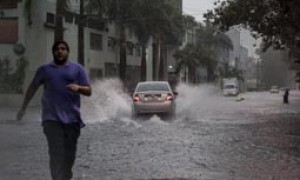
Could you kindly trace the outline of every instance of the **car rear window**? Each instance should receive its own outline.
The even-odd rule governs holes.
[[[234,89],[236,87],[233,85],[227,85],[226,84],[225,89]]]
[[[167,84],[140,84],[138,87],[137,92],[152,91],[170,91]]]

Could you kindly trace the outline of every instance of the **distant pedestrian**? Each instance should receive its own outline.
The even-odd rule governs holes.
[[[43,130],[48,142],[48,151],[50,158],[50,167],[51,175],[53,180],[68,180],[72,179],[72,168],[74,164],[76,155],[77,143],[80,134],[80,130],[84,125],[79,111],[80,105],[80,94],[87,96],[90,96],[92,92],[89,80],[83,67],[76,63],[71,62],[68,60],[69,50],[68,44],[64,41],[59,41],[54,43],[52,50],[54,61],[38,68],[32,81],[28,88],[21,108],[17,115],[17,120],[21,120],[30,101],[39,87],[43,84],[44,90],[42,100],[42,122]]]
[[[286,89],[283,96],[283,103],[288,104],[289,102],[288,97],[289,99],[289,89]]]

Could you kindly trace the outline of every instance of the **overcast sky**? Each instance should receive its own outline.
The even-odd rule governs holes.
[[[197,21],[203,21],[203,14],[207,12],[208,9],[213,9],[213,4],[215,0],[183,0],[183,11],[186,15],[187,14],[194,16]]]

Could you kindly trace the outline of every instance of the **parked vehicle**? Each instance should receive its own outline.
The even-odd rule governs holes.
[[[175,97],[178,93],[177,92],[173,92],[171,88],[169,83],[166,81],[147,81],[145,82],[139,82],[136,87],[132,97],[133,101],[132,110],[132,114],[133,118],[136,118],[136,116],[144,114],[165,114],[170,118],[174,118],[175,116],[175,107],[176,109],[175,101]]]
[[[279,93],[279,87],[277,86],[272,86],[270,90],[270,93]]]
[[[237,96],[239,94],[239,90],[238,81],[236,78],[226,78],[224,79],[223,80],[223,95],[227,96],[234,95],[232,96]]]

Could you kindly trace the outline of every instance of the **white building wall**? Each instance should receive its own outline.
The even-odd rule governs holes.
[[[21,1],[18,5],[18,9],[8,10],[7,15],[19,17],[19,42],[23,44],[26,47],[25,56],[30,64],[27,68],[26,77],[23,90],[26,90],[36,71],[39,66],[48,62],[52,61],[52,47],[54,40],[54,27],[45,26],[47,12],[55,14],[55,4],[56,0],[40,0],[36,1],[32,1],[32,24],[29,26],[27,18],[25,15],[24,6],[25,1]],[[116,38],[118,38],[118,34],[114,25],[110,24],[108,28],[108,32],[104,31],[101,31],[89,28],[85,28],[84,34],[85,44],[85,63],[87,72],[89,72],[90,68],[100,68],[105,75],[105,62],[117,64],[119,63],[119,51],[118,47],[114,52],[107,50],[107,40],[109,36]],[[72,60],[77,61],[77,55],[78,37],[77,39],[78,26],[74,23],[65,23],[64,24],[65,29],[64,36],[70,47],[70,53],[69,58]],[[90,49],[90,33],[92,32],[102,34],[103,40],[103,50],[99,51]],[[20,99],[23,99],[24,94],[13,95],[0,95],[0,104],[5,104],[10,103],[10,105],[20,106]],[[153,65],[152,60],[153,52],[152,47],[152,43],[150,40],[147,52],[147,80],[152,80]],[[1,56],[8,56],[17,57],[13,52],[13,48],[14,44],[0,44],[0,52]],[[141,56],[134,55],[127,55],[127,66],[140,66]],[[42,87],[38,93],[30,104],[35,105],[39,104]],[[136,38],[127,32],[127,41],[137,42]],[[79,3],[75,0],[74,2]]]

